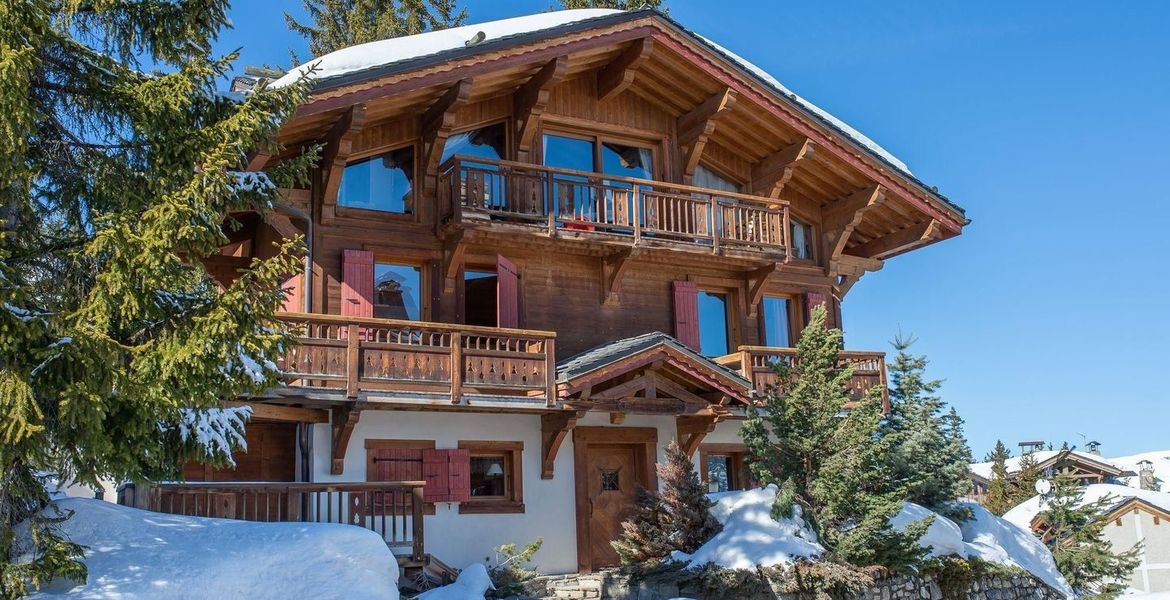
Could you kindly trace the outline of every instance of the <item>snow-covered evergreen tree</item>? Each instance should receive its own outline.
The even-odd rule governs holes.
[[[918,504],[937,509],[965,494],[970,488],[969,469],[971,454],[963,434],[961,417],[936,394],[942,381],[925,379],[925,371],[928,361],[925,357],[912,355],[908,351],[915,338],[898,336],[892,343],[898,354],[889,366],[890,381],[890,411],[882,428],[883,435],[895,442],[893,454],[893,476],[908,486],[908,499]]]
[[[984,504],[988,510],[997,516],[1001,516],[1016,505],[1012,502],[1013,496],[1008,479],[1008,469],[1005,462],[1011,457],[1010,451],[1001,440],[998,440],[992,452],[988,454],[985,460],[992,463],[990,481]]]
[[[1084,489],[1076,478],[1063,473],[1056,478],[1051,496],[1043,500],[1043,510],[1038,514],[1044,526],[1038,534],[1051,551],[1058,569],[1080,597],[1112,599],[1118,596],[1127,588],[1129,577],[1140,562],[1140,545],[1118,553],[1103,535],[1108,509],[1118,501],[1115,496],[1106,496],[1091,502],[1084,502]]]
[[[826,327],[826,311],[820,305],[812,310],[809,324],[802,333],[793,362],[776,364],[780,384],[768,391],[763,401],[764,414],[751,410],[742,431],[755,478],[765,484],[776,483],[783,493],[778,496],[777,514],[791,515],[791,503],[802,505],[802,512],[835,558],[860,565],[879,564],[897,569],[912,565],[924,555],[916,542],[930,523],[917,523],[899,532],[888,527],[888,519],[900,511],[907,487],[894,479],[892,464],[893,439],[878,434],[882,418],[880,389],[874,388],[850,410],[845,411],[852,368],[840,364],[841,331]]]
[[[214,432],[230,445],[237,437],[230,423],[200,419],[226,399],[255,393],[274,384],[275,360],[289,339],[270,325],[283,300],[282,277],[298,269],[299,239],[282,247],[273,259],[255,262],[224,290],[219,288],[200,263],[228,241],[221,227],[225,215],[250,211],[267,214],[279,191],[305,172],[310,156],[288,161],[268,173],[240,173],[251,150],[276,152],[275,131],[306,94],[303,83],[277,90],[262,86],[242,98],[217,93],[234,56],[214,57],[209,48],[227,19],[227,0],[160,2],[42,0],[0,7],[0,178],[0,594],[14,598],[55,576],[85,577],[77,548],[59,537],[52,514],[40,512],[49,498],[37,474],[56,473],[63,479],[96,486],[100,480],[173,478],[198,444],[183,432]],[[33,527],[32,545],[17,563],[12,555],[16,524],[27,519]]]
[[[455,0],[302,0],[311,22],[301,22],[286,12],[285,19],[288,27],[308,40],[310,52],[316,57],[342,48],[369,42],[455,27],[463,24],[467,17],[467,9],[459,9]]]
[[[561,8],[568,9],[597,8],[607,8],[621,10],[638,10],[644,8],[650,8],[662,10],[662,6],[666,0],[560,0]]]
[[[1044,475],[1035,456],[1032,452],[1026,452],[1021,457],[1018,471],[1009,482],[1008,489],[1010,508],[1014,507],[1036,495],[1036,484]]]

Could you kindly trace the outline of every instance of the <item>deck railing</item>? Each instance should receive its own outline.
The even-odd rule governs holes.
[[[763,393],[771,386],[779,384],[779,380],[773,366],[778,363],[791,365],[796,356],[796,348],[786,348],[751,346],[740,346],[739,351],[714,359],[720,364],[735,370],[751,381],[756,390]],[[872,387],[881,386],[883,407],[888,408],[888,393],[886,389],[886,375],[885,354],[880,352],[855,351],[843,350],[838,353],[841,366],[849,365],[853,367],[852,377],[848,385],[848,393],[851,400],[856,401],[861,399]]]
[[[490,218],[544,224],[552,236],[559,230],[595,232],[628,237],[635,244],[645,238],[672,240],[712,247],[738,246],[790,257],[790,215],[787,201],[679,184],[554,168],[531,164],[456,156],[443,163],[439,173],[439,203],[445,220],[457,222],[472,218]]]
[[[424,548],[423,507],[423,481],[356,483],[266,483],[206,482],[166,483],[124,488],[119,494],[119,503],[162,513],[268,522],[305,522],[347,524],[363,527],[379,533],[392,550],[408,550],[412,560],[422,560]]]
[[[288,349],[278,364],[284,379],[292,385],[344,388],[350,398],[357,397],[360,392],[384,390],[445,393],[457,404],[466,393],[542,397],[549,403],[555,402],[555,334],[551,332],[317,314],[283,313],[277,316],[297,338],[297,344]]]

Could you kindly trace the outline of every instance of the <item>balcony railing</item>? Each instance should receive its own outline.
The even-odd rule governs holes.
[[[483,218],[535,223],[546,226],[551,236],[562,230],[602,233],[626,237],[636,244],[644,239],[669,240],[714,248],[737,247],[791,257],[789,207],[786,201],[684,185],[519,163],[455,156],[441,166],[439,176],[439,202],[445,220],[457,223],[468,219]]]
[[[720,364],[735,370],[752,382],[756,390],[764,394],[770,386],[778,385],[779,380],[773,366],[779,363],[791,365],[796,356],[796,349],[753,346],[741,346],[737,352],[714,359]],[[870,389],[881,385],[883,407],[888,409],[888,393],[886,389],[886,369],[884,352],[852,351],[844,350],[839,352],[839,361],[842,367],[849,365],[853,367],[852,377],[848,384],[848,395],[852,401],[859,401]]]
[[[284,379],[291,385],[345,389],[348,397],[355,398],[362,392],[383,391],[437,392],[449,395],[453,403],[458,403],[465,393],[473,394],[540,397],[551,403],[555,402],[555,372],[554,333],[549,332],[317,314],[283,313],[277,317],[297,338],[298,343],[288,350],[278,363]]]
[[[390,549],[407,549],[412,560],[421,561],[424,555],[423,508],[423,488],[426,482],[418,481],[366,483],[263,483],[207,482],[167,483],[124,487],[119,494],[119,503],[161,513],[267,522],[303,522],[349,524],[366,528],[380,534]]]

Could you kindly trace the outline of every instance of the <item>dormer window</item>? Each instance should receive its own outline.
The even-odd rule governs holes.
[[[346,166],[342,175],[338,197],[338,206],[402,214],[410,214],[414,212],[413,182],[415,170],[415,155],[413,146],[407,146],[352,163]]]

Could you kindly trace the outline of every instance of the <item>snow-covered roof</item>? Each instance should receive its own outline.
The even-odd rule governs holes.
[[[1106,459],[1094,454],[1073,450],[1068,451],[1070,458],[1077,459],[1122,471],[1128,469],[1111,459]],[[1065,450],[1037,450],[1026,455],[1033,457],[1038,464],[1043,465],[1047,462],[1060,456]],[[984,479],[991,479],[993,462],[971,463],[970,468],[971,473]],[[1017,473],[1021,470],[1021,464],[1024,454],[1007,459],[1005,463],[1009,475]]]
[[[1153,466],[1155,477],[1160,480],[1160,490],[1164,492],[1170,492],[1170,450],[1161,450],[1107,459],[1110,462],[1129,471],[1140,473],[1140,462],[1149,461]],[[1121,478],[1125,484],[1134,487],[1140,487],[1140,477],[1136,476]]]
[[[668,21],[736,64],[779,94],[791,100],[883,161],[908,176],[915,177],[906,164],[873,140],[808,100],[794,93],[773,76],[754,64],[719,44],[695,32],[689,31],[667,16],[649,9],[633,12],[605,9],[575,9],[553,11],[468,25],[368,43],[341,49],[314,59],[294,68],[270,85],[277,87],[289,85],[311,69],[316,69],[312,76],[318,85],[330,80],[371,72],[395,65],[469,48],[468,41],[480,32],[484,33],[484,41],[494,41],[558,29],[573,24],[623,14],[633,18],[652,13]]]
[[[1084,487],[1083,504],[1091,503],[1108,496],[1114,496],[1118,500],[1114,507],[1131,498],[1137,498],[1164,510],[1170,511],[1170,493],[1146,490],[1115,484],[1091,484]],[[1020,527],[1030,528],[1033,520],[1043,509],[1041,496],[1035,496],[1013,508],[1003,515],[1004,519]]]

